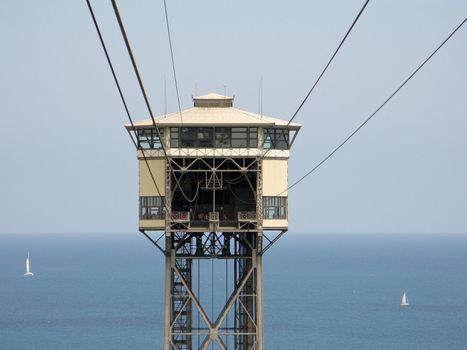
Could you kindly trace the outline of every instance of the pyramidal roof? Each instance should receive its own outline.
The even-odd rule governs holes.
[[[209,94],[195,97],[193,97],[194,107],[187,109],[181,111],[155,117],[155,120],[158,127],[175,126],[245,126],[276,127],[286,127],[297,131],[302,125],[294,123],[287,125],[288,121],[241,110],[233,107],[234,96],[226,96],[214,93]],[[153,124],[152,118],[134,122],[135,127],[140,128],[151,127]],[[130,130],[132,126],[128,124],[124,126]]]
[[[233,101],[234,97],[227,96],[221,95],[215,93],[211,93],[206,95],[195,97],[193,97],[194,106],[197,107],[208,107],[206,108],[215,107],[220,107],[218,108],[227,107],[232,107],[233,105]]]

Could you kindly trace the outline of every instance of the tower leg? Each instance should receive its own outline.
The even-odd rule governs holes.
[[[164,331],[163,350],[170,350],[171,336],[170,324],[171,322],[171,305],[172,283],[172,270],[173,250],[169,248],[172,246],[170,234],[166,236],[165,264],[165,285],[164,308]]]
[[[260,232],[233,232],[227,234],[212,232],[206,235],[193,234],[184,232],[172,232],[166,235],[166,253],[164,323],[164,350],[191,350],[195,349],[206,350],[213,346],[222,350],[263,350],[263,302],[261,241],[262,237]],[[196,291],[201,278],[197,275],[197,282],[193,280],[192,270],[193,260],[197,259],[222,261],[226,259],[233,259],[233,274],[226,269],[225,278],[232,277],[232,288],[227,292],[231,295],[226,299],[224,307],[216,314],[209,316],[204,304]],[[193,315],[193,310],[202,318],[202,323],[194,322]],[[201,341],[198,346],[192,341],[199,336]],[[204,288],[208,288],[209,284],[204,280]],[[206,302],[208,309],[213,306]],[[229,321],[229,317],[234,320],[233,324]]]
[[[256,275],[255,273],[256,281],[256,305],[257,339],[256,350],[264,350],[263,325],[263,280],[262,257],[262,235],[258,233],[257,242],[257,248],[255,253],[256,267]]]

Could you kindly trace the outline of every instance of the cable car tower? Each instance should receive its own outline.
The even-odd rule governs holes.
[[[128,132],[136,132],[138,141],[139,179],[139,230],[165,254],[164,350],[219,349],[264,350],[263,323],[263,254],[288,228],[287,190],[288,182],[288,161],[292,145],[301,125],[240,110],[233,106],[234,98],[216,94],[193,97],[194,107],[183,111],[136,122],[135,129],[126,124]]]

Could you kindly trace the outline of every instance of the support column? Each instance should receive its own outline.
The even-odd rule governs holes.
[[[172,248],[170,232],[168,235],[166,232],[165,267],[165,284],[164,307],[164,333],[163,350],[170,350],[171,346],[170,344],[171,340],[171,331],[170,327],[171,321],[171,310],[172,276],[172,256],[174,252]]]
[[[264,319],[263,316],[263,280],[262,257],[262,233],[258,233],[257,241],[256,258],[256,307],[257,334],[257,343],[256,350],[264,350],[263,324]]]

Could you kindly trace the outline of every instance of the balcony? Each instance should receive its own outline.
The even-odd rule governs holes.
[[[217,211],[213,212],[199,213],[196,218],[193,218],[191,212],[187,211],[174,211],[171,215],[171,227],[172,229],[196,231],[202,232],[209,231],[226,231],[231,230],[246,229],[257,222],[256,212],[252,211],[239,211],[237,214],[237,220],[233,220],[229,219],[224,215]]]

